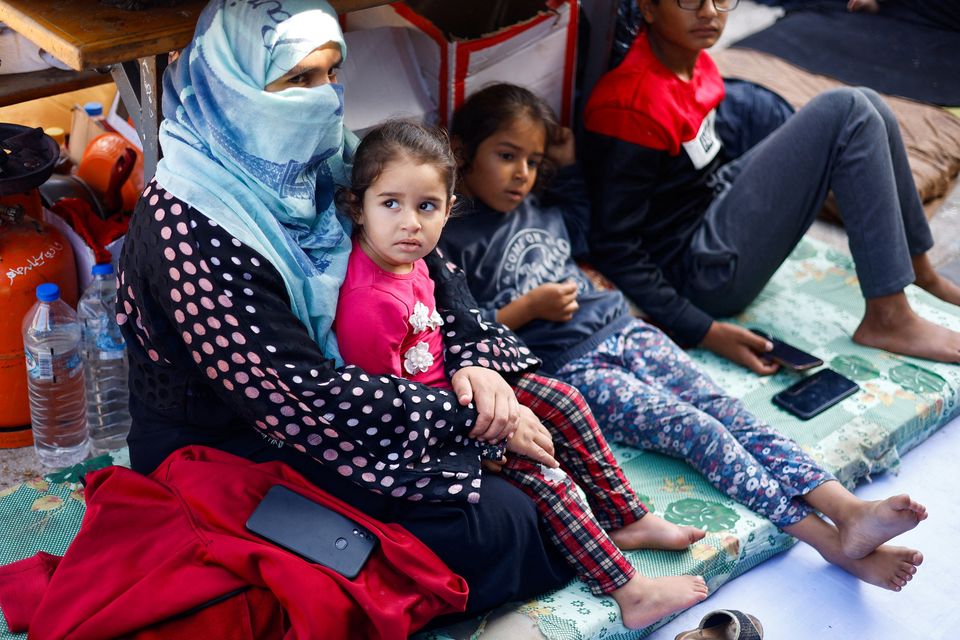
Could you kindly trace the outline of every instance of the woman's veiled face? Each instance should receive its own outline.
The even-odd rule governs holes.
[[[279,92],[292,87],[309,88],[316,87],[336,82],[339,68],[342,61],[341,49],[337,44],[330,42],[314,50],[284,75],[266,85],[265,92]]]

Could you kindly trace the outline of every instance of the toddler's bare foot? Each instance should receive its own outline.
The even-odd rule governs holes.
[[[853,335],[853,340],[866,346],[882,349],[896,353],[950,363],[960,362],[960,334],[926,320],[917,315],[909,305],[904,294],[901,293],[867,300],[867,309],[863,319]]]
[[[628,583],[610,594],[619,605],[624,626],[631,629],[639,629],[647,626],[672,613],[686,609],[705,599],[708,593],[707,585],[701,576],[671,576],[655,578],[649,578],[636,574]]]
[[[691,526],[678,526],[652,514],[648,513],[640,519],[620,529],[609,532],[609,536],[620,549],[627,550],[643,549],[682,550],[705,537],[706,532]]]
[[[863,558],[857,559],[848,558],[842,554],[835,558],[828,560],[865,582],[890,590],[898,592],[912,579],[923,559],[922,555],[919,551],[903,547],[882,545]]]
[[[843,521],[837,523],[843,553],[850,558],[855,559],[864,558],[884,543],[898,535],[915,527],[921,521],[927,518],[926,508],[904,494],[877,501],[865,502],[859,512],[844,517]]]

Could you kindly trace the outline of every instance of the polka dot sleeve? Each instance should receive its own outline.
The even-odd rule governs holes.
[[[479,444],[466,437],[476,416],[472,406],[461,408],[452,393],[389,376],[369,376],[354,366],[335,370],[291,311],[282,277],[265,259],[210,220],[153,183],[146,190],[131,223],[120,277],[118,316],[131,349],[139,348],[157,370],[188,366],[201,371],[209,386],[245,421],[282,446],[291,446],[373,491],[413,500],[478,500],[480,483]]]

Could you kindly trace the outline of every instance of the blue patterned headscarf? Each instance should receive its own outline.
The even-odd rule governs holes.
[[[201,14],[193,40],[164,74],[163,115],[159,138],[163,153],[156,175],[158,183],[268,259],[284,278],[292,309],[327,356],[342,364],[331,327],[350,249],[349,222],[337,216],[333,200],[335,184],[349,184],[350,167],[343,156],[352,154],[355,138],[342,127],[343,94],[341,85],[287,89],[276,94],[263,91],[266,85],[284,75],[314,49],[333,42],[347,55],[336,13],[324,0],[212,0]]]

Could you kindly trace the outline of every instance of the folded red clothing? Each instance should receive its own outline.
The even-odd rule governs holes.
[[[7,618],[21,629],[28,625],[30,639],[169,638],[196,637],[304,639],[327,637],[404,638],[436,616],[465,610],[468,586],[434,554],[401,526],[376,521],[319,489],[280,462],[257,464],[219,451],[195,446],[174,452],[149,478],[122,467],[110,467],[87,474],[87,508],[81,529],[61,560],[45,553],[0,569],[0,603]],[[377,536],[380,542],[359,574],[353,579],[307,561],[245,530],[245,523],[267,490],[278,483],[349,517]],[[210,626],[230,628],[230,634],[210,633]]]
[[[97,215],[88,202],[80,198],[62,198],[49,208],[66,221],[93,251],[97,264],[110,262],[112,257],[106,246],[127,232],[130,216],[123,213],[116,214],[106,219],[102,219]]]

